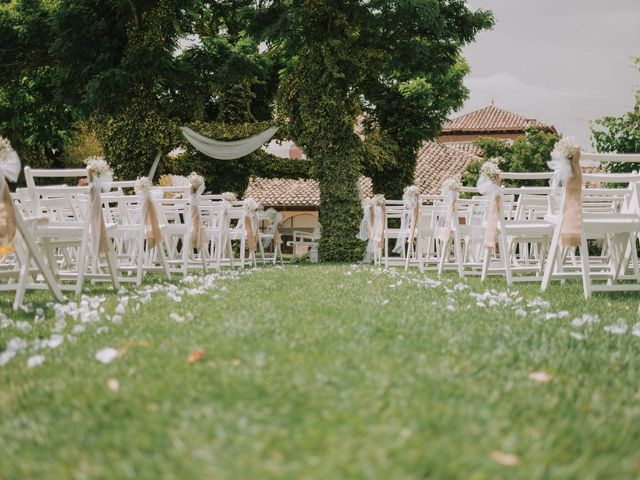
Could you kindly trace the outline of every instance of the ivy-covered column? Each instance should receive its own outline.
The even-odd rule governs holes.
[[[361,213],[358,186],[362,160],[362,148],[360,140],[354,131],[358,109],[358,100],[338,66],[347,60],[348,53],[338,41],[315,44],[304,56],[300,57],[290,73],[285,80],[280,91],[280,104],[287,108],[288,126],[290,136],[313,161],[315,174],[320,186],[320,221],[322,232],[319,248],[320,260],[325,261],[354,261],[361,258],[363,247],[357,236]]]

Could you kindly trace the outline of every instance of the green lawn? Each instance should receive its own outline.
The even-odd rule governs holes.
[[[542,296],[536,285],[517,284],[509,291],[501,278],[482,283],[446,275],[440,285],[433,273],[383,271],[368,267],[303,265],[210,276],[205,286],[199,276],[190,287],[178,282],[153,289],[153,284],[118,295],[97,289],[91,295],[105,295],[104,312],[87,324],[55,312],[44,294],[32,295],[34,312],[10,312],[10,298],[2,295],[3,312],[12,320],[0,320],[0,353],[17,336],[28,345],[0,369],[0,479],[170,478],[183,479],[433,479],[640,478],[640,336],[633,335],[640,295],[599,295],[585,303],[578,283],[558,284]],[[108,365],[96,360],[96,352],[107,347],[118,349],[121,354]],[[129,297],[121,323],[111,321],[120,298]],[[38,339],[59,343],[55,331],[65,339],[57,348],[38,346]],[[624,334],[613,334],[607,327],[620,321],[628,327]],[[28,358],[42,354],[43,364],[29,369]],[[189,355],[201,348],[203,359],[189,364]],[[44,308],[45,320],[34,322],[35,309]],[[576,317],[586,320],[585,326],[571,326]],[[84,310],[100,310],[95,299]],[[496,289],[480,299],[470,295]]]

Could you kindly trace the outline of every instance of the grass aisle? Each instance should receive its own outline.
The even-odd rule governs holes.
[[[440,283],[433,274],[392,272],[332,265],[268,268],[245,274],[226,273],[188,287],[180,283],[151,292],[104,293],[107,299],[86,299],[85,324],[44,305],[45,296],[34,295],[34,313],[11,313],[7,296],[0,297],[7,318],[0,320],[0,353],[10,344],[18,352],[0,368],[0,479],[71,478],[289,479],[556,478],[637,478],[640,474],[640,335],[637,317],[638,295],[600,295],[585,303],[578,284],[556,285],[543,297],[535,285],[517,285],[509,291],[503,280],[479,281],[448,276]],[[96,352],[111,346],[120,355],[107,365],[96,360]],[[44,319],[34,323],[36,308],[44,308]]]

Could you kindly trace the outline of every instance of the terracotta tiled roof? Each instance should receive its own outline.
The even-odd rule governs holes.
[[[320,194],[317,181],[313,180],[295,179],[272,179],[257,177],[252,177],[246,190],[245,197],[252,197],[259,201],[264,207],[293,208],[299,208],[318,207],[320,200]],[[370,178],[366,177],[360,177],[360,186],[365,196],[372,196],[372,183]]]
[[[423,194],[434,194],[439,193],[442,183],[448,178],[461,175],[471,161],[480,159],[480,157],[438,141],[425,142],[419,151],[416,170],[416,184],[420,189]]]
[[[472,142],[443,142],[448,146],[472,155],[479,156],[483,156],[483,150]]]
[[[522,132],[526,127],[536,126],[555,131],[553,127],[534,119],[530,119],[518,114],[501,109],[492,104],[488,106],[472,112],[454,118],[445,123],[442,132],[444,134],[479,133],[502,132]]]
[[[418,154],[416,173],[416,185],[420,187],[421,192],[427,194],[438,193],[444,180],[452,176],[460,176],[470,162],[481,158],[467,151],[474,151],[475,146],[467,142],[447,144],[437,141],[424,142]],[[252,177],[244,197],[253,197],[266,207],[289,208],[303,208],[318,207],[320,196],[317,180],[270,179],[257,177]],[[371,196],[373,192],[371,179],[367,177],[361,177],[360,186],[365,196]]]

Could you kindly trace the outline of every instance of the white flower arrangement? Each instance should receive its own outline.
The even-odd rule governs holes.
[[[404,188],[403,193],[403,198],[417,198],[420,194],[420,190],[418,186],[412,185]]]
[[[455,177],[450,177],[444,181],[441,187],[441,193],[446,194],[452,192],[459,192],[462,188],[462,184],[459,178]]]
[[[204,178],[200,175],[195,172],[191,172],[187,177],[187,181],[189,182],[192,195],[204,190],[205,184]]]
[[[245,213],[254,213],[260,208],[260,204],[253,198],[249,197],[244,200],[244,207]]]
[[[275,222],[280,214],[278,211],[273,208],[269,208],[265,212],[267,216],[272,223]]]
[[[376,196],[375,194],[371,201],[373,206],[384,206],[386,202],[385,196],[381,194],[377,194]]]
[[[134,190],[137,195],[142,195],[146,194],[151,191],[152,183],[148,177],[144,176],[142,177],[138,177],[134,186]]]
[[[222,199],[228,202],[235,202],[237,201],[237,197],[235,193],[231,192],[225,192],[221,194],[222,198]]]
[[[488,160],[481,166],[480,171],[480,176],[485,176],[493,182],[498,178],[501,172],[499,165],[500,161],[500,157],[495,157]]]
[[[186,153],[185,149],[181,147],[177,147],[168,153],[167,156],[172,159],[175,159],[182,155]]]
[[[17,153],[12,147],[8,139],[0,136],[0,181],[5,178],[12,182],[17,181],[21,170],[21,163]]]
[[[577,143],[575,138],[571,137],[562,137],[555,145],[552,154],[552,158],[556,158],[561,157],[571,161],[574,151],[580,147]]]
[[[110,166],[104,159],[103,157],[95,156],[90,156],[85,159],[85,163],[95,176],[100,177],[106,175],[112,175],[112,171]]]
[[[0,160],[3,161],[13,150],[13,149],[9,140],[1,136],[0,137]]]

